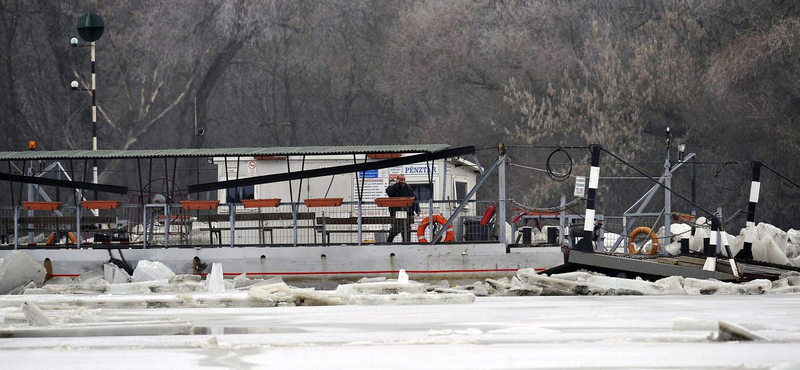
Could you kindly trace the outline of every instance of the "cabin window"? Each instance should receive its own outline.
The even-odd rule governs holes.
[[[433,191],[433,184],[428,183],[424,184],[411,184],[412,188],[413,188],[416,199],[419,202],[426,201],[432,199]]]
[[[466,182],[456,181],[455,182],[455,189],[456,197],[457,201],[461,202],[464,198],[465,199],[468,193],[468,186]]]
[[[227,191],[226,203],[241,203],[241,200],[246,199],[254,199],[255,187],[254,185],[251,185],[234,188],[228,188]]]

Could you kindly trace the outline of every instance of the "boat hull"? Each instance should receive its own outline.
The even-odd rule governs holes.
[[[53,276],[76,277],[86,272],[103,270],[103,264],[108,262],[111,257],[126,261],[132,266],[139,260],[160,261],[178,274],[209,273],[212,263],[222,263],[225,276],[235,276],[245,273],[252,278],[281,276],[285,281],[308,286],[324,286],[357,280],[364,277],[395,277],[399,269],[405,269],[412,279],[423,281],[436,281],[445,279],[452,283],[472,281],[513,275],[518,269],[527,268],[542,270],[562,264],[563,255],[559,247],[508,248],[502,243],[450,243],[437,245],[417,244],[351,245],[327,246],[283,246],[150,248],[144,249],[133,247],[125,248],[39,249],[23,248],[19,249],[36,261],[44,262],[49,259]],[[8,254],[10,250],[1,250],[0,258]],[[206,266],[203,270],[197,271],[197,265]]]

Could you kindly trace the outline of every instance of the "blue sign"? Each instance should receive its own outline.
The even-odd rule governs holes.
[[[378,178],[378,170],[377,169],[375,170],[360,171],[357,175],[361,178]]]

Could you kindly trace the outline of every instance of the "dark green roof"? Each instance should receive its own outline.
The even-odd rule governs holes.
[[[420,144],[416,145],[370,145],[348,146],[314,146],[292,147],[240,148],[188,149],[121,150],[96,150],[32,151],[0,152],[0,160],[45,160],[68,159],[103,159],[136,158],[214,157],[281,156],[316,155],[364,154],[373,153],[433,153],[449,148],[448,144]]]

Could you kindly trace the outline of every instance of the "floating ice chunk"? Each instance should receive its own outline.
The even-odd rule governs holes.
[[[365,277],[360,279],[356,282],[361,283],[366,283],[379,282],[386,281],[387,278],[385,277],[375,277],[371,278],[367,277]]]
[[[781,253],[785,256],[787,255],[786,250],[788,239],[787,233],[772,225],[767,223],[762,222],[756,225],[757,230],[759,239],[769,236],[776,244],[776,246],[780,249]]]
[[[786,247],[785,251],[788,258],[793,259],[791,258],[796,258],[800,256],[800,231],[793,229],[789,229],[787,232],[787,240]]]
[[[544,275],[532,274],[527,270],[518,270],[516,275],[520,280],[522,284],[522,288],[526,288],[532,286],[537,286],[542,288],[541,295],[578,295],[601,294],[606,294],[607,290],[584,282],[579,283],[571,281],[548,277]]]
[[[249,280],[249,279],[246,273],[241,273],[243,274],[238,275],[232,279],[235,281],[240,281]],[[213,265],[212,266],[213,268]]]
[[[656,233],[658,238],[661,245],[670,244],[674,242],[677,242],[682,239],[690,237],[691,227],[690,225],[681,223],[672,223],[670,226],[670,240],[666,241],[664,233],[665,227],[661,226]]]
[[[284,283],[281,277],[280,276],[276,276],[268,279],[262,280],[253,280],[256,282],[252,285],[256,285],[260,286],[265,285],[269,285],[281,283]]]
[[[677,318],[673,323],[672,331],[717,331],[719,326],[717,321],[711,320],[705,320],[690,318]]]
[[[207,291],[217,293],[225,291],[225,287],[223,273],[223,268],[221,263],[213,263],[211,273],[207,275],[206,282],[207,287]]]
[[[530,286],[525,288],[521,287],[513,287],[503,292],[502,295],[507,296],[540,296],[544,291],[543,287],[534,286]]]
[[[674,256],[680,254],[680,249],[681,245],[680,242],[673,242],[663,247],[665,251],[669,254]]]
[[[471,285],[462,286],[458,286],[451,288],[435,288],[433,291],[443,293],[472,293],[477,296],[488,296],[491,286],[480,282],[476,282]]]
[[[643,294],[665,294],[662,290],[657,288],[654,283],[637,279],[626,279],[603,276],[592,276],[586,280],[587,283],[606,289],[613,289],[616,291],[620,290],[635,291],[641,292]]]
[[[93,284],[101,280],[105,280],[105,275],[103,271],[88,271],[75,278],[74,284]]]
[[[404,269],[400,269],[398,273],[398,283],[405,284],[409,282],[409,277]]]
[[[318,291],[295,289],[293,291],[294,303],[298,306],[322,306],[341,305],[346,304],[346,298],[332,292],[324,291]]]
[[[462,304],[473,303],[476,296],[470,293],[458,294],[429,294],[427,293],[419,294],[399,293],[401,294],[379,295],[372,294],[362,295],[355,295],[346,297],[346,303],[353,305],[423,305],[446,304]]]
[[[190,322],[177,320],[163,320],[165,321],[145,322],[114,322],[98,324],[99,323],[84,323],[57,325],[42,327],[8,327],[0,329],[0,337],[77,337],[100,336],[124,336],[147,335],[166,335],[187,334],[191,333],[192,325]]]
[[[54,277],[44,283],[44,286],[49,285],[59,285],[70,284],[74,281],[71,277],[67,277],[62,276],[58,277]]]
[[[33,281],[38,286],[42,286],[46,275],[46,271],[43,265],[38,263],[23,252],[15,250],[11,252],[4,258],[0,262],[0,295],[4,294],[8,294],[13,291],[21,293],[23,288]]]
[[[22,310],[30,326],[46,326],[53,325],[53,323],[37,305],[31,302],[25,302],[22,306]]]
[[[185,274],[180,275],[175,275],[169,279],[169,284],[180,284],[195,283],[199,283],[202,281],[202,277],[199,275]]]
[[[368,294],[386,294],[409,293],[421,294],[427,291],[425,284],[413,282],[405,283],[386,281],[387,282],[363,283],[345,284],[339,285],[335,291],[338,294],[345,295]]]
[[[720,341],[747,341],[764,340],[764,338],[750,331],[742,326],[730,322],[718,321],[719,331],[715,340]]]
[[[673,295],[682,294],[687,294],[683,287],[683,283],[684,279],[682,276],[670,276],[658,280],[653,284],[657,287],[662,290],[664,294],[669,294]]]
[[[133,275],[133,281],[138,282],[156,280],[169,279],[176,275],[169,268],[162,263],[157,261],[139,260]]]
[[[507,278],[503,278],[499,280],[495,280],[488,277],[485,281],[496,291],[501,291],[509,289],[511,289],[513,286],[509,283]]]
[[[131,282],[132,278],[125,270],[121,269],[116,265],[111,263],[107,263],[103,265],[104,271],[104,276],[105,280],[112,284],[116,284],[127,283]]]
[[[553,274],[549,277],[563,280],[574,281],[584,281],[595,274],[583,271],[575,271],[577,272],[572,272],[556,274]]]
[[[719,281],[710,279],[708,280],[692,278],[683,278],[683,287],[685,291],[689,294],[693,295],[704,294],[713,294],[720,287],[725,283]]]
[[[768,291],[767,292],[767,293],[774,294],[779,294],[796,293],[800,293],[800,286],[786,286],[784,287],[774,288]]]
[[[25,295],[30,295],[49,294],[55,294],[55,293],[47,289],[43,288],[25,288],[22,294]]]
[[[755,260],[785,265],[792,264],[770,235],[762,235],[760,239],[753,244],[753,256]]]
[[[154,280],[138,282],[115,284],[111,285],[107,288],[106,292],[110,294],[145,294],[153,292],[153,288],[157,286],[164,286],[168,285],[168,280],[163,279],[161,280]]]
[[[708,230],[698,227],[697,227],[695,231],[695,235],[690,238],[690,250],[696,252],[702,252],[704,247],[704,238],[709,237]]]

